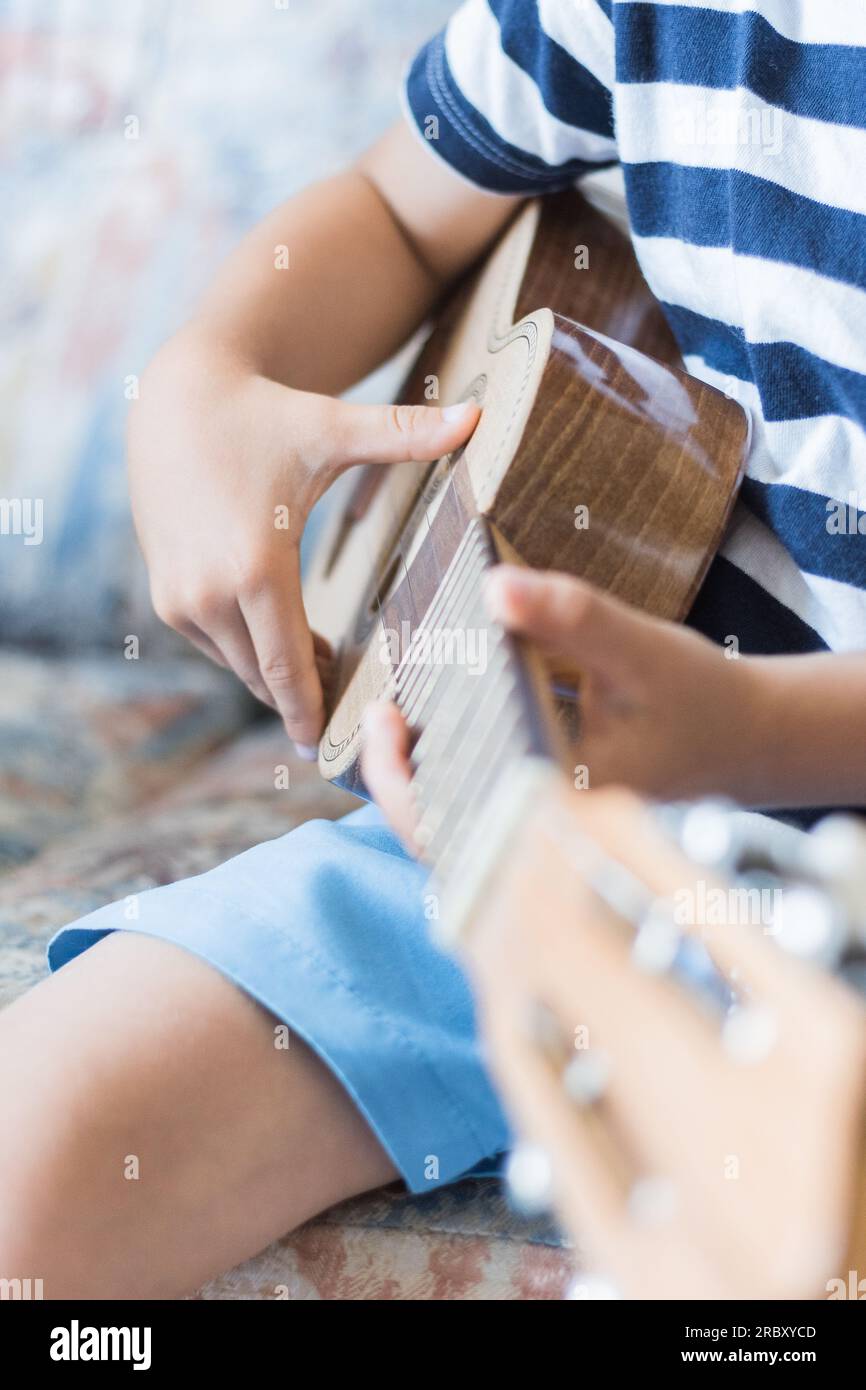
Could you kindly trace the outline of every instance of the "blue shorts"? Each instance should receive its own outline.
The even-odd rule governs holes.
[[[201,876],[144,892],[137,900],[137,918],[128,921],[129,901],[109,905],[59,930],[48,946],[49,967],[54,971],[113,930],[132,930],[176,943],[204,959],[257,1000],[313,1048],[345,1086],[412,1191],[421,1192],[469,1173],[493,1172],[510,1139],[507,1123],[482,1063],[470,992],[460,969],[431,942],[423,903],[424,872],[406,855],[374,806],[367,806],[338,822],[317,820],[251,850]]]

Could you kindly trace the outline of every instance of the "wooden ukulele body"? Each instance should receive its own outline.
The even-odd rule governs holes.
[[[332,515],[304,589],[310,623],[330,641],[340,657],[327,728],[320,744],[319,765],[324,777],[359,791],[359,725],[364,706],[389,688],[394,635],[412,632],[425,615],[468,523],[477,515],[487,518],[500,556],[577,575],[652,614],[677,621],[685,617],[723,533],[741,477],[748,439],[748,419],[737,404],[683,372],[667,322],[645,285],[628,240],[574,192],[524,207],[479,270],[448,304],[407,379],[402,400],[445,404],[474,396],[484,410],[467,446],[433,465],[409,463],[386,469],[370,464],[345,505]]]

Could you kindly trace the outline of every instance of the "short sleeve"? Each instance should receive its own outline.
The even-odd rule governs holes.
[[[584,174],[617,162],[612,105],[614,73],[614,33],[609,0],[465,0],[445,28],[424,46],[410,65],[403,96],[410,121],[439,158],[474,184],[493,193],[536,194],[570,186]]]

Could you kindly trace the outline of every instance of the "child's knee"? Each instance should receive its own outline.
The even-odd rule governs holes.
[[[15,1074],[15,1067],[8,1067],[0,1084],[0,1280],[42,1279],[45,1297],[51,1297],[51,1282],[56,1274],[88,1260],[88,1228],[100,1226],[100,1190],[105,1188],[105,1155],[100,1153],[102,1131],[100,1112],[103,1098],[98,1078],[58,1059],[52,1075]],[[111,1205],[109,1193],[103,1191],[107,1208]]]
[[[49,1118],[31,1113],[24,1124],[20,1114],[10,1113],[6,1107],[3,1116],[4,1139],[0,1143],[0,1282],[0,1292],[13,1297],[17,1282],[39,1279],[43,1288],[50,1274],[52,1244],[62,1240],[62,1213],[57,1206],[62,1194],[68,1199],[73,1195],[62,1191],[68,1185],[69,1169],[67,1146],[53,1129]],[[2,1093],[2,1104],[7,1105],[6,1087]]]

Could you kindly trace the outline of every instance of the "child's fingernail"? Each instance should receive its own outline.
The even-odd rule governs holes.
[[[294,747],[297,754],[301,759],[310,762],[316,761],[318,757],[318,750],[316,746],[306,745],[295,742]]]
[[[495,569],[485,576],[483,587],[483,593],[488,613],[493,617],[501,620],[508,612],[511,598],[521,593],[523,577],[518,570],[505,573],[499,569]]]
[[[474,414],[478,408],[476,402],[472,399],[443,407],[442,416],[445,421],[450,422],[468,418],[470,414]]]

